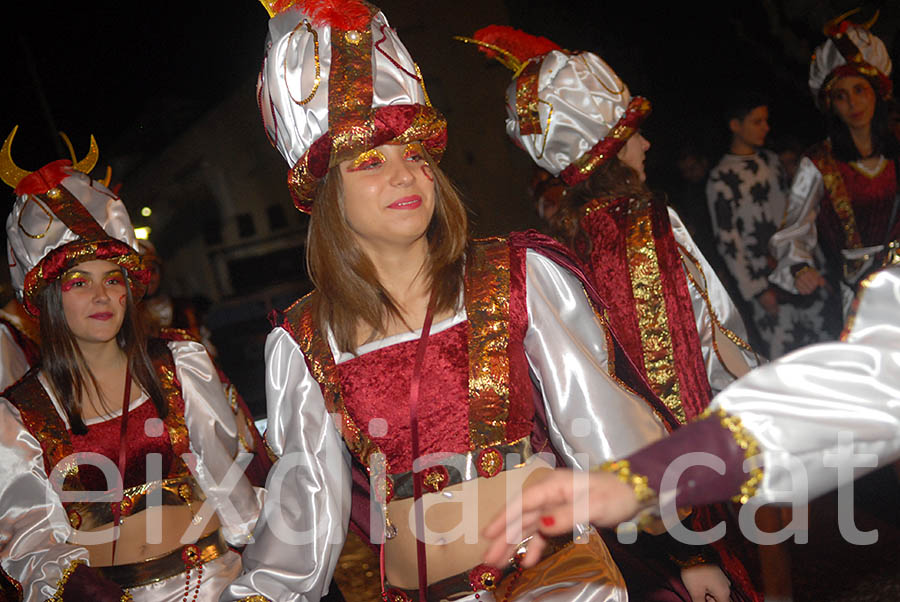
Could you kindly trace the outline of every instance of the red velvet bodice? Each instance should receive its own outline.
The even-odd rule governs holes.
[[[392,473],[409,471],[412,467],[412,446],[410,432],[409,392],[418,339],[414,339],[360,355],[337,366],[345,405],[355,424],[365,430],[386,456]],[[469,438],[467,324],[463,322],[430,336],[425,355],[418,410],[420,453],[425,454],[444,452],[461,453],[473,449]],[[372,423],[373,418],[384,420]]]
[[[154,453],[162,455],[162,470],[160,475],[150,475],[150,480],[157,480],[168,475],[174,459],[174,455],[168,431],[161,421],[147,429],[153,436],[149,436],[145,430],[146,420],[158,419],[158,414],[152,401],[147,400],[129,412],[126,439],[128,443],[124,481],[125,489],[148,482],[146,471],[146,458],[148,454]],[[69,432],[74,453],[91,452],[100,454],[110,459],[114,466],[118,465],[119,446],[122,417],[115,418],[87,426],[87,434],[81,435]],[[93,491],[105,491],[113,487],[114,483],[108,482],[99,468],[92,465],[79,463],[79,477],[85,489]]]
[[[851,203],[862,246],[870,246],[883,244],[886,234],[885,229],[889,220],[897,184],[897,179],[894,161],[890,161],[876,177],[869,177],[861,173],[846,162],[835,161],[847,190]],[[817,227],[820,236],[829,242],[832,248],[843,249],[845,235],[840,218],[834,210],[830,199],[827,195],[822,203],[817,222]],[[900,221],[896,221],[891,241],[900,237]]]

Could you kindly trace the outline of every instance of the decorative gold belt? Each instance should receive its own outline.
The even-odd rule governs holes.
[[[163,580],[183,573],[189,569],[194,568],[211,561],[223,555],[228,551],[229,547],[222,536],[219,529],[199,539],[196,543],[183,546],[160,556],[135,563],[100,567],[96,567],[104,576],[115,582],[124,588],[138,587]]]
[[[426,492],[438,492],[449,486],[474,479],[480,476],[489,478],[524,462],[534,454],[528,436],[514,442],[450,455],[435,462],[423,471],[423,484]],[[413,484],[412,471],[388,475],[389,482],[388,489],[391,493],[388,497],[395,500],[405,499],[413,496]]]

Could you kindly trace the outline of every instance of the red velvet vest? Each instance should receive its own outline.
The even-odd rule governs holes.
[[[594,284],[608,305],[609,321],[614,325],[626,352],[635,360],[656,394],[664,401],[670,416],[666,424],[683,424],[701,413],[710,402],[711,392],[679,247],[674,238],[666,206],[662,202],[621,198],[617,199],[596,199],[584,206],[580,224],[589,241],[578,242],[576,251],[586,262]]]

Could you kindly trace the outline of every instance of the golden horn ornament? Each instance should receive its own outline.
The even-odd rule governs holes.
[[[509,69],[514,72],[514,77],[517,77],[528,61],[522,61],[508,51],[496,45],[475,39],[462,36],[453,36],[453,39],[469,44],[474,44],[491,50],[498,53],[499,56],[492,57]]]
[[[89,174],[95,167],[99,156],[99,148],[93,135],[90,136],[90,147],[87,155],[80,161],[76,163],[75,158],[74,151],[72,151],[73,168],[85,174]],[[69,145],[70,149],[71,151],[71,145]]]
[[[824,25],[823,30],[825,36],[832,37],[838,33],[838,30],[842,22],[851,16],[861,11],[861,7],[857,7],[842,14],[829,21]]]
[[[110,183],[112,174],[112,170],[111,166],[107,166],[105,176],[100,182],[106,187],[108,188]]]
[[[74,148],[68,136],[64,132],[60,131],[59,134],[63,140],[69,152],[71,160],[73,165],[77,162],[77,158],[75,154]]]
[[[5,183],[14,189],[18,186],[19,182],[32,173],[18,167],[14,162],[11,155],[11,145],[19,125],[15,125],[3,144],[2,149],[0,149],[0,178]]]

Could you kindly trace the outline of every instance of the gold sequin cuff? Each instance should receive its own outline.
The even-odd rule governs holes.
[[[744,452],[745,459],[750,459],[759,455],[760,451],[759,445],[756,439],[743,425],[739,417],[730,415],[722,409],[712,411],[708,409],[703,413],[702,418],[717,417],[723,427],[729,431],[737,444]],[[731,500],[743,504],[756,494],[759,484],[763,481],[764,472],[758,465],[750,470],[748,478],[740,487],[740,493],[734,496]]]
[[[639,503],[643,503],[655,499],[657,495],[655,491],[650,487],[646,476],[632,472],[629,460],[608,461],[597,468],[599,470],[614,474],[620,481],[628,485],[633,489],[635,497]]]

